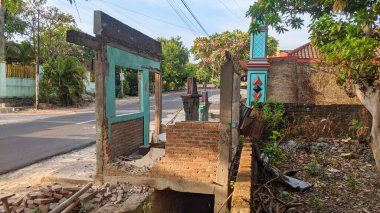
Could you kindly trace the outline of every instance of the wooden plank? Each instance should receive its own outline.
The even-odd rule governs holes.
[[[100,49],[100,42],[98,38],[92,36],[82,32],[80,32],[73,30],[69,30],[65,33],[67,33],[67,37],[66,38],[67,42],[73,43],[78,45],[83,46],[96,50]]]
[[[162,110],[162,89],[161,91],[162,80],[161,73],[155,73],[155,129],[156,135],[159,135],[161,132],[161,128]]]
[[[124,47],[126,50],[156,61],[160,61],[162,54],[161,47],[161,43],[138,31],[110,16],[106,14],[101,11],[94,11],[94,31],[95,35],[106,39],[107,43],[111,43],[120,47]]]

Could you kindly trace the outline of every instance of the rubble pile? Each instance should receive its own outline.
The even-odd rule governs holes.
[[[98,209],[107,204],[119,204],[125,201],[131,196],[135,194],[141,194],[148,193],[149,187],[147,186],[135,186],[128,183],[121,183],[113,184],[107,183],[99,187],[95,187],[90,183],[83,187],[79,186],[64,186],[57,184],[42,186],[37,189],[35,189],[21,197],[8,199],[9,206],[7,211],[18,213],[31,213],[38,212],[42,213],[53,212],[77,212],[81,209],[85,209],[86,212]],[[7,209],[3,206],[0,206],[0,213],[6,213]]]

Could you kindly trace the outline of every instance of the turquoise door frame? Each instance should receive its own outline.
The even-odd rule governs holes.
[[[149,68],[160,69],[160,62],[145,58],[141,56],[116,48],[107,45],[107,58],[109,65],[108,72],[105,77],[106,97],[106,114],[108,121],[108,137],[110,142],[112,137],[111,132],[112,124],[125,121],[132,120],[139,118],[144,118],[144,145],[147,145],[149,142],[149,121],[150,123],[149,112]],[[116,114],[116,110],[115,83],[115,74],[116,66],[119,66],[132,69],[138,70],[141,76],[140,83],[140,91],[141,97],[140,112],[127,114],[118,116]],[[130,131],[128,128],[124,131]]]

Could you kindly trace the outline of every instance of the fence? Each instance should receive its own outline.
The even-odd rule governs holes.
[[[11,64],[7,64],[6,67],[6,77],[10,77],[25,78],[35,78],[35,66],[29,65]]]

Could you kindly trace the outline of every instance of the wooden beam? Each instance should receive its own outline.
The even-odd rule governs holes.
[[[105,38],[106,41],[115,45],[118,45],[118,47],[124,47],[126,50],[142,56],[156,61],[160,61],[162,53],[161,48],[161,43],[138,31],[110,16],[106,14],[101,11],[94,11],[94,32],[97,37]]]
[[[155,74],[155,129],[156,135],[159,135],[161,133],[161,129],[162,111],[162,78],[161,73],[157,72]]]
[[[92,36],[82,32],[80,32],[73,30],[68,30],[67,32],[67,36],[66,38],[67,42],[73,43],[78,45],[87,47],[95,50],[99,50],[100,48],[100,42],[98,38]]]

